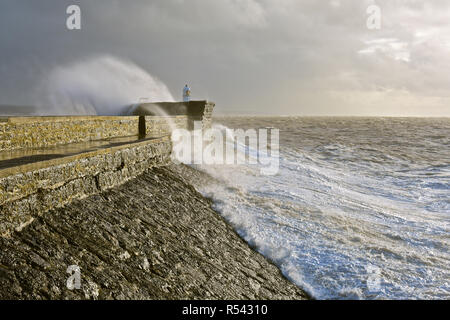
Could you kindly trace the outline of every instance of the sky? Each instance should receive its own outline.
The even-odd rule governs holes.
[[[108,56],[135,64],[165,84],[176,100],[180,100],[184,83],[190,84],[194,99],[216,101],[215,114],[382,116],[450,116],[450,0],[421,1],[411,0],[139,0],[98,0],[94,1],[60,0],[1,0],[0,8],[0,105],[33,105],[36,100],[36,88],[46,81],[46,75],[53,69],[92,60],[96,57]],[[81,10],[81,30],[67,30],[67,6],[77,4]],[[371,16],[366,10],[375,4],[381,11],[379,28],[369,28],[367,23]]]

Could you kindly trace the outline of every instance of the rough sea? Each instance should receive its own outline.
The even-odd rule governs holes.
[[[213,199],[215,208],[249,244],[276,264],[284,275],[317,299],[450,299],[450,118],[321,118],[283,117],[269,118],[249,117],[215,118],[214,128],[278,128],[280,132],[280,160],[278,173],[273,176],[261,175],[257,165],[202,165],[196,166],[216,178],[214,183],[195,186],[205,195]],[[244,145],[239,145],[237,151],[255,153]]]

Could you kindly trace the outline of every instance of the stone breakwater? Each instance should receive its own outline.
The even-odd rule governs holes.
[[[171,149],[170,134],[175,128],[192,129],[195,121],[201,121],[204,128],[210,126],[212,113],[215,103],[206,101],[194,101],[187,103],[149,103],[136,106],[132,116],[81,116],[59,117],[0,117],[0,237],[7,237],[14,231],[20,231],[37,217],[49,210],[66,205],[75,199],[81,199],[121,184],[141,174],[149,168],[166,164],[170,157]],[[128,139],[128,143],[113,143],[118,139]]]
[[[93,194],[100,192],[121,184],[141,174],[150,167],[167,164],[170,159],[171,143],[169,137],[147,140],[83,153],[0,170],[0,236],[9,236],[13,230],[20,231],[37,217],[49,210],[63,206],[75,199],[81,199]]]
[[[210,201],[202,197],[189,182],[194,179],[207,181],[209,177],[188,167],[169,165],[148,170],[137,178],[124,184],[81,200],[76,200],[63,208],[57,208],[37,217],[20,232],[15,231],[8,237],[0,238],[0,299],[303,299],[307,298],[304,292],[284,278],[276,267],[250,248],[216,212],[212,210]],[[66,271],[69,265],[80,266],[81,289],[68,290],[66,280],[70,276]]]
[[[34,148],[39,148],[105,139],[138,135],[143,135],[147,137],[159,137],[170,134],[174,128],[192,129],[194,121],[201,121],[204,127],[210,126],[212,114],[215,104],[208,101],[192,101],[188,103],[173,102],[149,103],[139,105],[132,111],[130,116],[59,116],[37,117],[32,116],[24,117],[0,117],[0,151],[23,150]]]
[[[172,145],[169,137],[174,128],[193,129],[195,121],[201,121],[204,129],[210,127],[214,103],[206,101],[195,101],[187,103],[156,103],[139,105],[131,112],[134,116],[114,117],[18,117],[0,118],[0,299],[305,299],[306,294],[282,276],[279,270],[262,256],[251,249],[211,207],[211,203],[197,192],[188,181],[213,181],[209,176],[182,165],[173,165],[170,161]],[[69,288],[67,270],[74,267],[80,269],[81,288]]]

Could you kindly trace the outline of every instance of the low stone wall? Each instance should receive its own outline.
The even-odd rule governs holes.
[[[149,137],[159,137],[172,134],[170,133],[175,129],[189,129],[190,124],[191,120],[186,116],[145,116],[146,135]]]
[[[212,113],[215,106],[215,102],[205,101],[192,101],[188,102],[172,102],[144,103],[139,105],[130,113],[134,115],[146,116],[146,122],[153,119],[164,118],[170,119],[172,127],[177,126],[178,123],[182,123],[181,128],[185,128],[191,131],[194,127],[194,121],[201,121],[203,124],[203,128],[209,128],[211,125]]]
[[[57,208],[69,203],[74,199],[80,199],[121,184],[141,174],[147,169],[156,166],[165,165],[170,161],[171,145],[169,137],[165,137],[158,139],[153,139],[126,145],[93,151],[71,156],[0,170],[0,236],[5,237],[9,236],[13,230],[19,231],[33,221],[35,217],[51,209]]]
[[[202,121],[204,126],[210,126],[214,104],[206,101],[197,101],[188,103],[168,103],[156,104],[158,109],[167,111],[166,115],[160,116],[147,113],[136,113],[132,116],[78,116],[56,117],[8,117],[0,118],[0,150],[6,153],[21,152],[25,149],[43,148],[106,139],[135,136],[145,138],[132,143],[105,147],[76,154],[56,154],[57,158],[51,158],[52,154],[48,155],[51,160],[39,161],[21,165],[21,160],[10,156],[5,158],[9,165],[0,170],[0,236],[9,236],[13,230],[20,230],[33,221],[35,217],[49,210],[68,204],[74,199],[80,199],[123,183],[141,174],[149,168],[167,164],[170,158],[171,148],[170,134],[175,128],[192,129],[195,121]],[[156,105],[146,104],[150,108]],[[16,159],[17,163],[11,164]]]
[[[46,147],[72,143],[81,142],[126,136],[138,135],[139,129],[139,117],[135,116],[126,116],[122,117],[110,116],[69,116],[65,117],[8,117],[0,120],[0,151],[9,150]]]
[[[0,117],[0,151],[7,151],[34,148],[50,147],[60,145],[119,137],[136,136],[144,134],[151,137],[159,137],[170,134],[174,127],[192,130],[194,121],[202,121],[204,126],[210,126],[212,113],[215,104],[207,101],[193,101],[188,103],[179,102],[171,103],[146,103],[137,107],[131,116],[65,116],[43,117]]]

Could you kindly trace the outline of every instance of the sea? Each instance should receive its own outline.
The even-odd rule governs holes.
[[[269,117],[225,117],[214,119],[213,127],[217,129],[279,129],[279,169],[275,175],[263,175],[257,164],[225,165],[194,165],[197,169],[208,173],[214,178],[211,184],[195,184],[198,190],[213,201],[214,207],[249,244],[279,267],[284,275],[316,299],[450,299],[450,118]],[[244,143],[236,146],[238,152],[257,153]]]

